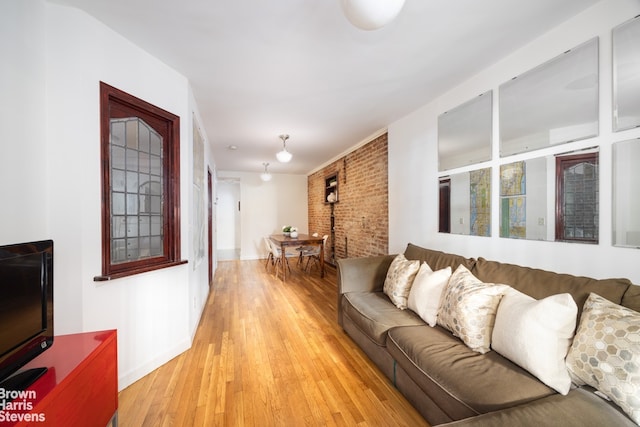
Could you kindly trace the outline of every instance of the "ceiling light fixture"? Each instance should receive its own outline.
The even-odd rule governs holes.
[[[392,21],[398,15],[406,0],[340,0],[340,4],[347,19],[355,26],[364,30],[375,30],[380,28]]]
[[[268,172],[267,167],[270,165],[268,164],[270,163],[266,162],[262,164],[264,165],[264,171],[260,176],[261,180],[265,182],[269,181],[272,179],[272,175]]]
[[[282,151],[278,152],[276,156],[279,162],[285,163],[289,162],[292,158],[292,154],[286,149],[286,141],[288,140],[289,136],[290,135],[284,134],[279,136],[281,140],[282,138],[283,143],[283,147]]]

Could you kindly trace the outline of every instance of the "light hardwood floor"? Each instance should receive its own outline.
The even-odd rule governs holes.
[[[274,277],[271,270],[266,271],[264,261],[219,261],[209,297],[198,328],[192,348],[123,390],[119,396],[119,422],[120,426],[355,426],[429,426],[424,420],[339,327],[336,320],[336,271],[329,267],[324,279],[320,278],[317,269],[308,274],[292,266],[292,274],[285,283]]]

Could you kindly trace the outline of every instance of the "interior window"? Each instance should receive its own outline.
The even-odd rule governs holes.
[[[103,238],[102,273],[96,280],[106,280],[183,263],[180,259],[180,246],[179,149],[179,118],[172,114],[101,82],[101,141],[102,173],[102,234]]]
[[[577,241],[585,243],[598,243],[599,225],[599,190],[598,167],[598,152],[584,154],[561,156],[556,157],[556,182],[557,192],[556,215],[556,240],[563,241]]]

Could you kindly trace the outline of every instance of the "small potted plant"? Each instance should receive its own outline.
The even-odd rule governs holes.
[[[284,235],[290,237],[296,237],[298,236],[298,232],[297,227],[293,226],[283,226],[282,229]]]

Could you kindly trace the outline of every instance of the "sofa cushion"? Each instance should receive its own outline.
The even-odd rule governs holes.
[[[442,427],[486,427],[507,426],[532,427],[551,426],[574,427],[600,427],[604,426],[631,427],[637,426],[632,421],[616,408],[596,395],[589,389],[580,388],[571,390],[567,396],[557,394],[523,405],[440,425]]]
[[[585,304],[583,315],[567,358],[567,366],[574,381],[581,385],[587,384],[597,389],[621,407],[636,423],[640,424],[640,313],[613,303],[592,292]]]
[[[462,256],[424,248],[413,244],[409,243],[404,253],[405,257],[410,260],[418,260],[422,262],[427,262],[430,267],[435,271],[440,270],[447,267],[451,267],[453,271],[461,264],[470,270],[472,269],[476,259],[470,258],[466,258]]]
[[[623,296],[621,303],[624,306],[636,311],[640,312],[640,286],[636,285],[631,285],[627,290]]]
[[[434,328],[425,325],[392,328],[389,332],[387,339],[387,349],[400,366],[409,374],[417,385],[444,411],[453,419],[459,419],[461,414],[480,414],[521,404],[554,394],[554,390],[548,387],[526,371],[495,352],[483,354],[473,351],[439,325]]]
[[[384,292],[397,307],[404,310],[407,306],[407,299],[414,279],[420,267],[420,262],[416,260],[407,260],[403,254],[399,254],[394,259],[388,269],[383,287]]]
[[[501,298],[509,287],[504,285],[484,283],[479,280],[464,266],[460,265],[450,278],[442,293],[439,306],[437,322],[450,331],[456,336],[461,338],[465,344],[475,351],[482,353],[489,352],[496,311]]]
[[[369,292],[365,293],[354,292],[343,294],[342,303],[342,307],[344,315],[348,316],[358,328],[380,346],[386,346],[386,340],[387,332],[391,327],[406,325],[424,325],[423,320],[416,314],[409,310],[400,310],[392,304],[388,297],[382,292]]]
[[[546,384],[565,396],[571,387],[571,381],[565,363],[565,359],[574,334],[577,308],[572,296],[566,293],[554,295],[538,300],[511,288],[503,297],[497,310],[491,345],[492,349],[530,372]]]
[[[599,280],[591,278],[558,273],[510,264],[487,260],[479,257],[471,272],[482,281],[507,284],[520,291],[536,299],[541,299],[551,295],[563,293],[570,293],[573,297],[578,308],[578,320],[584,304],[590,292],[594,292],[619,305],[625,292],[631,284],[629,280],[616,278]]]
[[[415,312],[426,322],[432,327],[436,325],[438,308],[442,292],[447,284],[452,273],[451,266],[434,272],[426,262],[423,262],[411,288],[407,302],[407,307]]]

